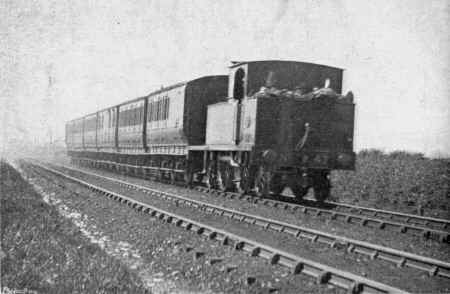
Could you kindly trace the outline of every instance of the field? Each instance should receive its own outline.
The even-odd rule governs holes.
[[[413,213],[423,213],[424,215],[449,218],[450,204],[449,186],[450,178],[450,159],[429,159],[420,154],[401,152],[384,153],[377,150],[364,150],[357,153],[356,171],[334,171],[331,176],[332,184],[332,200],[338,200],[344,202]]]
[[[70,293],[148,293],[142,286],[139,278],[116,260],[107,255],[100,247],[91,243],[71,221],[61,216],[53,206],[49,206],[17,172],[9,165],[4,162],[0,162],[1,228],[1,286],[13,290],[33,289],[26,293]]]

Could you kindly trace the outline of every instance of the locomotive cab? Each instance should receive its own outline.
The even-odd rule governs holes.
[[[228,91],[229,101],[208,106],[205,157],[206,184],[220,189],[231,190],[253,191],[262,196],[267,196],[271,193],[279,194],[288,185],[298,198],[302,198],[312,186],[316,199],[321,201],[328,197],[330,191],[329,172],[334,169],[354,169],[353,139],[354,105],[352,100],[340,95],[342,84],[342,69],[309,63],[282,61],[257,61],[251,62],[234,63],[230,68],[229,86]],[[301,84],[319,88],[326,84],[327,88],[297,96],[295,89]]]
[[[246,73],[243,68],[238,68],[234,74],[233,93],[233,94],[232,98],[237,100],[239,103],[244,99],[245,95],[245,79]]]

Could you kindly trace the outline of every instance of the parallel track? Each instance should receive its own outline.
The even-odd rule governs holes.
[[[194,232],[220,242],[225,245],[233,245],[236,250],[243,250],[250,253],[253,256],[258,256],[269,260],[270,264],[278,264],[290,268],[293,274],[303,274],[315,278],[318,284],[323,284],[327,283],[346,290],[350,293],[408,293],[403,290],[386,285],[354,274],[321,264],[267,245],[240,236],[187,218],[136,200],[126,196],[100,187],[41,165],[35,164],[41,168],[59,176],[82,185],[109,198],[129,206],[138,211],[149,214],[151,216]]]
[[[303,212],[303,213],[318,216],[325,216],[333,219],[361,225],[364,226],[381,229],[390,228],[396,230],[401,233],[411,233],[417,235],[421,235],[426,238],[436,240],[442,242],[450,242],[450,221],[443,219],[433,218],[391,211],[370,208],[334,202],[327,203],[340,209],[327,209],[315,206],[301,204],[277,200],[269,198],[262,198],[252,195],[244,195],[232,192],[224,192],[212,189],[208,189],[202,186],[197,186],[194,188],[200,191],[221,195],[232,198],[246,199],[255,203],[261,202],[266,205]],[[153,170],[159,168],[130,165],[98,160],[82,159],[87,162],[102,165],[120,167],[132,171],[142,171],[146,169]]]
[[[325,244],[332,247],[339,246],[345,246],[348,252],[353,252],[367,256],[373,259],[384,260],[396,264],[399,268],[404,267],[410,267],[426,272],[431,276],[438,276],[446,278],[450,278],[450,263],[443,262],[435,259],[425,257],[394,249],[376,245],[370,243],[334,235],[316,230],[306,228],[256,215],[250,214],[201,201],[195,200],[189,198],[127,182],[86,171],[64,166],[59,166],[60,168],[95,177],[116,183],[123,187],[135,190],[181,204],[199,209],[212,214],[216,214],[234,219],[278,232],[285,233],[300,238],[304,238],[316,242]],[[39,164],[35,164],[40,167],[56,174],[61,173],[53,169]]]
[[[423,221],[422,225],[414,224],[410,223],[411,218],[404,217],[402,222],[397,216],[400,215],[395,212],[392,214],[388,211],[378,209],[376,214],[368,215],[366,211],[370,212],[372,209],[360,208],[359,213],[341,211],[333,209],[322,208],[317,206],[294,203],[276,200],[269,198],[262,198],[251,195],[242,195],[237,193],[227,192],[223,192],[199,186],[194,189],[204,192],[220,195],[226,197],[244,199],[256,203],[261,203],[265,205],[269,205],[276,208],[281,208],[287,210],[295,211],[310,215],[327,217],[331,219],[378,229],[388,229],[396,230],[400,233],[408,233],[422,236],[426,239],[431,239],[436,241],[450,243],[450,231],[431,228],[427,225],[431,222]],[[442,224],[448,220],[435,219]],[[337,205],[341,207],[352,207],[348,205]],[[421,217],[416,217],[416,219],[421,219]],[[443,228],[447,225],[441,225]]]
[[[450,230],[450,220],[428,217],[411,214],[372,208],[359,206],[348,204],[336,202],[327,201],[326,203],[346,212],[349,212],[354,214],[363,215],[371,217],[380,217],[388,219],[399,222],[402,222],[425,227],[433,227],[440,230]]]

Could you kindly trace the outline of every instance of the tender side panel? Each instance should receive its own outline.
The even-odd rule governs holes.
[[[354,125],[355,109],[355,105],[352,103],[338,103],[335,110],[337,116],[337,120],[335,124],[336,132],[340,136],[337,141],[341,145],[338,145],[336,149],[345,152],[353,152]]]
[[[236,144],[237,134],[236,130],[237,126],[238,110],[238,104],[236,100],[231,102],[225,102],[213,104],[208,106],[207,117],[206,140],[206,145],[232,145]]]
[[[281,102],[280,104],[280,99],[276,98],[256,98],[257,107],[255,137],[255,156],[260,156],[262,152],[267,149],[272,149],[277,151],[287,142],[282,142],[283,133],[279,133],[282,129],[279,124],[280,112]]]
[[[239,137],[240,146],[244,147],[244,149],[248,149],[253,147],[255,143],[256,122],[257,108],[257,99],[246,99],[243,103],[241,107],[240,133],[240,139]]]
[[[118,137],[118,146],[120,151],[125,153],[129,152],[131,153],[144,151],[143,138],[142,132],[143,130],[144,106],[144,98],[121,105],[119,107],[119,114]]]

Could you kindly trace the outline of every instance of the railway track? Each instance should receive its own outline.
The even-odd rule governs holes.
[[[340,288],[346,290],[350,293],[408,293],[402,290],[367,278],[334,268],[270,246],[264,244],[232,233],[185,217],[153,206],[136,200],[119,193],[114,192],[48,167],[34,163],[32,164],[53,174],[86,187],[91,190],[128,206],[138,211],[142,212],[166,222],[197,233],[210,239],[220,242],[224,245],[231,245],[237,250],[242,250],[247,252],[252,256],[257,256],[268,260],[270,264],[276,264],[287,267],[291,269],[292,274],[303,274],[314,278],[318,284],[329,284]]]
[[[450,263],[443,262],[438,260],[421,256],[398,250],[348,238],[342,237],[327,233],[283,222],[252,214],[246,213],[201,201],[195,200],[179,195],[177,195],[131,183],[90,172],[63,166],[58,166],[67,170],[112,182],[124,187],[142,192],[151,196],[160,198],[201,210],[208,213],[215,214],[251,224],[265,229],[287,234],[296,238],[307,239],[313,242],[321,243],[333,247],[346,247],[347,251],[367,256],[371,259],[377,259],[387,261],[392,263],[399,267],[410,267],[427,273],[431,276],[438,276],[446,278],[450,278]],[[36,164],[40,167],[52,173],[60,174],[61,172],[40,164]]]
[[[450,231],[442,229],[437,229],[429,227],[430,222],[425,220],[420,217],[413,218],[422,220],[422,224],[411,224],[412,217],[398,217],[401,213],[392,212],[367,208],[356,206],[353,209],[352,205],[335,205],[342,209],[348,208],[350,212],[323,208],[311,205],[305,205],[289,202],[276,200],[269,198],[262,198],[251,195],[241,195],[237,193],[227,192],[223,192],[199,186],[194,188],[203,192],[220,195],[225,197],[242,199],[256,203],[261,203],[275,207],[298,212],[315,216],[323,216],[331,219],[373,228],[382,229],[391,229],[396,230],[401,233],[409,233],[422,236],[427,239],[431,239],[441,242],[450,242]],[[446,224],[448,220],[437,219],[432,223],[439,223],[443,227],[448,228]]]
[[[303,213],[315,216],[323,216],[333,220],[343,221],[349,223],[379,229],[389,229],[396,230],[401,233],[409,233],[423,236],[424,238],[450,243],[450,229],[449,220],[427,217],[391,211],[370,208],[353,205],[334,202],[327,202],[327,205],[336,209],[329,209],[317,206],[277,200],[272,198],[261,198],[257,196],[247,194],[243,195],[238,193],[230,192],[225,192],[207,188],[202,186],[195,186],[196,190],[203,192],[230,198],[236,198],[284,209]],[[145,167],[117,163],[105,161],[85,159],[86,163],[96,166],[105,166],[121,168],[134,175],[139,176],[139,172]]]
[[[327,201],[326,204],[333,206],[342,211],[365,216],[383,218],[399,222],[402,222],[414,225],[419,226],[434,228],[438,230],[450,230],[450,220],[428,217],[385,210],[359,206],[349,204]]]

